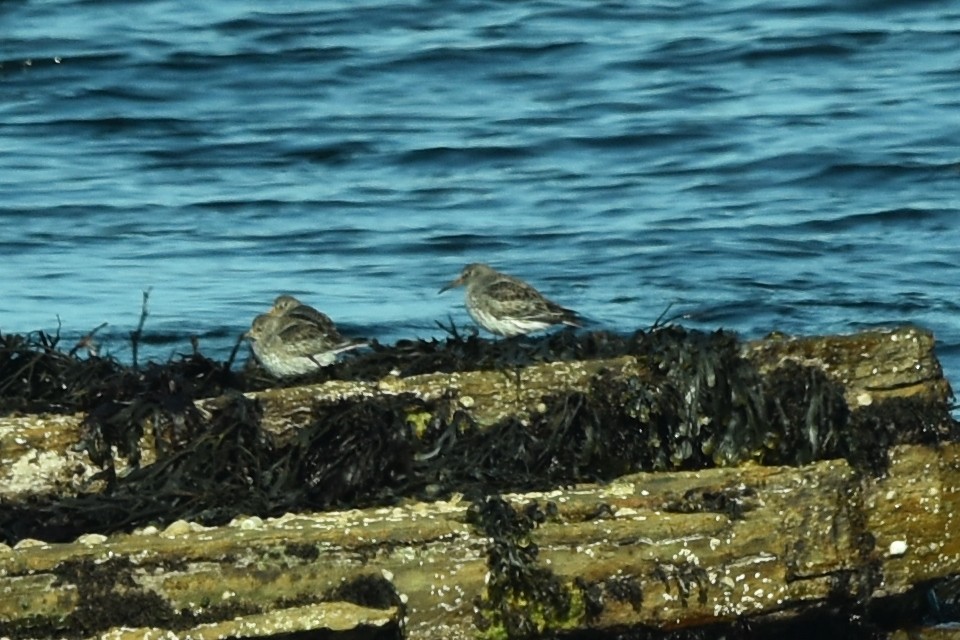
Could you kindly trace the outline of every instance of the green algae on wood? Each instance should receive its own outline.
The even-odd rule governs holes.
[[[501,613],[479,618],[491,634],[519,607],[532,629],[610,630],[641,625],[666,630],[775,616],[781,620],[818,606],[865,599],[879,604],[920,585],[960,573],[960,540],[954,534],[954,514],[960,513],[960,444],[894,447],[888,472],[881,478],[864,477],[842,460],[823,461],[802,467],[751,466],[670,473],[631,474],[611,483],[502,496],[502,518],[527,518],[528,526],[497,528],[470,515],[475,503],[457,500],[320,514],[289,515],[277,519],[239,518],[228,527],[204,527],[188,523],[61,544],[31,542],[0,550],[0,587],[10,600],[27,606],[2,609],[0,635],[43,637],[70,635],[87,577],[96,580],[99,594],[122,593],[162,598],[165,605],[152,607],[159,619],[140,619],[140,628],[189,629],[264,616],[298,615],[301,607],[334,607],[347,596],[338,586],[360,579],[389,596],[361,606],[362,614],[403,628],[408,638],[457,640],[478,636],[476,604]],[[493,591],[516,545],[533,546],[514,568],[527,578],[526,587]],[[234,629],[237,638],[264,634]],[[117,570],[97,571],[99,564]]]

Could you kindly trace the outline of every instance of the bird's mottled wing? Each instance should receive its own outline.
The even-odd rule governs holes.
[[[301,304],[287,311],[284,315],[289,318],[294,319],[301,320],[307,323],[312,324],[319,328],[323,332],[336,334],[337,330],[334,323],[330,317],[311,306]]]
[[[553,321],[566,315],[571,312],[547,299],[529,284],[514,279],[502,278],[490,284],[487,291],[490,297],[497,307],[500,314],[516,318],[531,320]]]
[[[512,304],[518,302],[529,304],[538,300],[543,300],[543,296],[532,286],[524,282],[512,278],[502,277],[490,283],[485,287],[485,294],[496,301],[506,304]]]
[[[288,350],[307,355],[333,349],[341,345],[344,341],[335,328],[328,332],[318,325],[298,318],[288,318],[280,330],[276,333]]]

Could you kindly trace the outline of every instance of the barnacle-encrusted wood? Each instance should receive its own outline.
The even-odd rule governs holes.
[[[572,391],[588,391],[592,380],[602,371],[621,378],[650,379],[652,370],[659,365],[658,358],[628,355],[619,358],[556,362],[519,368],[416,375],[402,378],[393,376],[369,383],[333,381],[318,385],[267,390],[256,395],[265,406],[264,425],[277,433],[304,423],[314,403],[356,396],[409,393],[428,399],[451,396],[481,424],[493,424],[511,416],[526,416],[538,412],[543,396]],[[743,343],[742,356],[766,374],[790,362],[822,370],[828,378],[841,385],[849,407],[867,406],[879,398],[916,396],[935,401],[944,401],[951,392],[934,353],[934,338],[929,331],[912,327],[904,327],[887,331],[869,331],[851,335],[789,338],[776,335],[760,340]],[[213,400],[207,404],[215,406],[219,401]]]
[[[903,327],[888,331],[869,331],[846,336],[836,336],[813,338],[789,338],[772,335],[765,339],[745,343],[743,353],[745,357],[758,365],[762,374],[774,370],[788,361],[822,370],[831,378],[843,386],[845,397],[851,407],[866,406],[881,398],[918,396],[924,399],[936,401],[947,398],[951,392],[934,352],[934,336],[929,331],[913,327]]]
[[[558,395],[649,384],[655,394],[662,364],[657,353],[606,358],[573,360],[480,370],[400,376],[388,375],[377,380],[333,380],[317,384],[265,390],[246,394],[262,403],[262,428],[281,439],[288,438],[310,420],[317,405],[345,399],[376,398],[406,394],[427,402],[448,398],[447,408],[465,413],[478,425],[493,425],[509,418],[524,421],[540,416],[548,407],[544,399]],[[866,408],[888,398],[911,398],[944,406],[951,392],[934,354],[934,338],[927,330],[905,327],[886,331],[869,331],[847,336],[792,338],[774,337],[742,344],[739,354],[768,380],[790,365],[799,365],[822,373],[824,381],[837,385],[850,409]],[[0,417],[0,499],[31,495],[64,495],[90,488],[86,481],[100,470],[78,447],[82,437],[83,414],[49,415],[35,414]],[[138,465],[145,466],[155,458],[153,430],[145,429],[147,435],[139,440]],[[231,402],[228,397],[196,401],[195,408],[208,414]],[[721,372],[703,372],[697,384],[705,390]],[[698,431],[700,423],[720,416],[692,416],[690,428]],[[722,454],[718,459],[735,463],[739,457]],[[697,366],[678,358],[678,369]],[[698,389],[675,389],[684,395],[696,394]],[[121,470],[128,462],[121,457],[116,461]],[[623,399],[614,397],[609,400],[615,404]]]
[[[570,489],[486,499],[473,505],[459,500],[277,518],[240,518],[229,526],[206,528],[178,522],[161,531],[83,537],[65,545],[23,540],[13,548],[0,546],[0,635],[14,637],[111,637],[171,637],[261,637],[307,629],[400,626],[407,638],[440,639],[525,637],[558,629],[608,629],[641,624],[666,629],[786,616],[818,606],[846,606],[867,599],[893,598],[924,582],[960,572],[960,536],[955,535],[960,515],[960,444],[939,447],[907,446],[893,448],[888,473],[880,480],[862,476],[841,460],[817,462],[800,468],[752,466],[687,472],[627,475],[605,486],[585,485]]]
[[[846,612],[846,620],[871,620],[870,612],[928,600],[920,590],[939,589],[941,613],[960,601],[944,585],[960,573],[956,522],[960,466],[957,423],[949,415],[950,389],[934,356],[932,335],[914,328],[817,338],[775,337],[744,344],[725,331],[710,334],[669,327],[631,335],[561,332],[531,342],[483,341],[473,337],[379,346],[320,373],[334,381],[261,391],[255,378],[195,354],[174,362],[131,369],[114,362],[81,359],[7,336],[0,347],[0,400],[7,411],[49,406],[55,415],[8,415],[0,420],[0,534],[12,547],[0,545],[0,637],[265,637],[327,629],[416,638],[529,638],[559,630],[619,629],[636,625],[663,628],[783,621],[815,609]],[[915,605],[905,624],[924,619]]]

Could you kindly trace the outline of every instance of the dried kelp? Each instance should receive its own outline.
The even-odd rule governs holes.
[[[80,358],[76,354],[62,351],[59,347],[60,336],[40,332],[27,336],[8,334],[0,336],[0,413],[27,412],[65,413],[81,410],[94,404],[97,391],[122,371],[124,367],[115,359],[98,357]]]

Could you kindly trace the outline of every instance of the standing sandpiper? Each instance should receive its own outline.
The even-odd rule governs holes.
[[[459,277],[440,289],[440,293],[457,286],[466,285],[465,303],[468,312],[476,323],[491,333],[507,337],[511,337],[545,329],[554,325],[563,324],[575,327],[581,326],[578,314],[547,299],[528,283],[495,270],[486,264],[474,263],[466,266]]]
[[[340,335],[333,322],[328,316],[310,306],[301,303],[291,296],[279,296],[270,312],[257,316],[245,336],[250,341],[255,357],[270,374],[276,377],[287,377],[305,374],[334,363],[339,353],[367,345],[366,341],[347,339]]]

